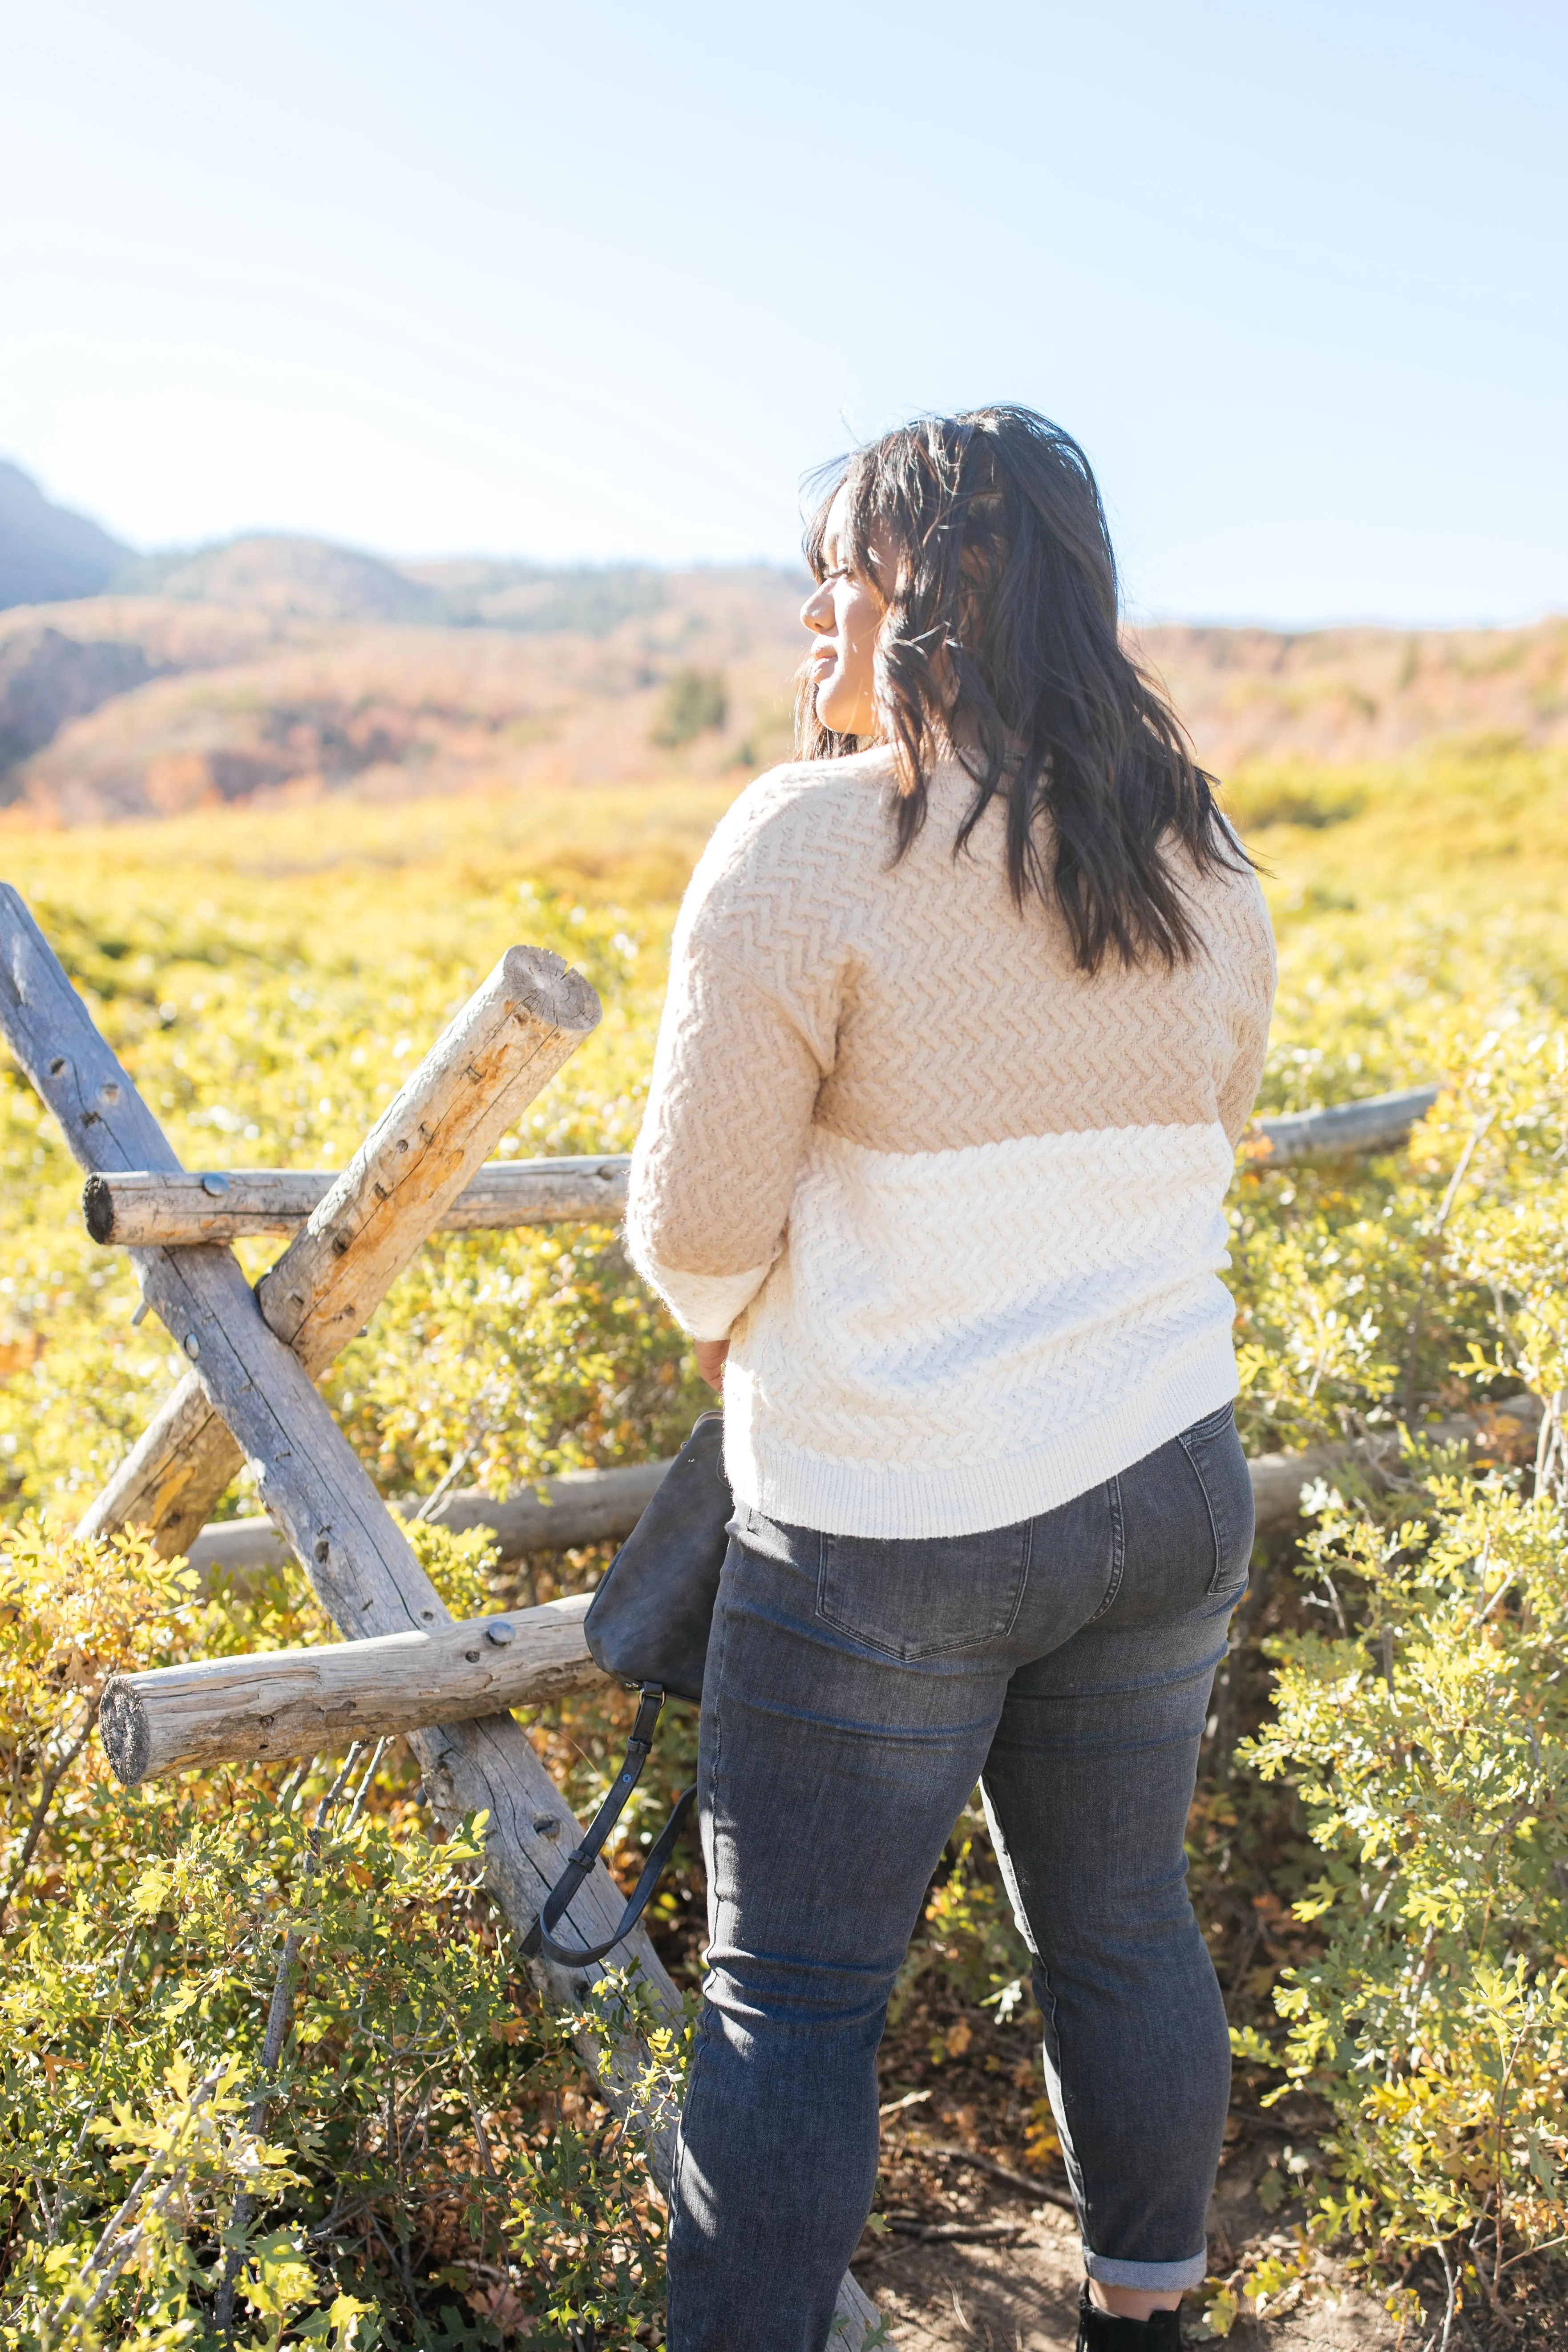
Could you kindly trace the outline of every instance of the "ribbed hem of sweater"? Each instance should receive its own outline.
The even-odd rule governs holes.
[[[1229,1333],[1224,1331],[1166,1372],[1143,1381],[1111,1410],[1058,1431],[1022,1454],[990,1462],[955,1463],[917,1470],[830,1460],[747,1431],[741,1417],[726,1418],[725,1465],[736,1500],[776,1520],[826,1533],[890,1539],[956,1537],[1009,1526],[1054,1509],[1123,1471],[1237,1396],[1239,1385]]]

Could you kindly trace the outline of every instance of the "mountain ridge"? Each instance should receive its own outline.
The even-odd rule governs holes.
[[[96,593],[110,582],[131,556],[131,551],[88,517],[51,502],[36,481],[16,464],[0,458],[0,608],[74,598]]]
[[[474,557],[401,563],[298,533],[247,533],[210,546],[136,557],[80,519],[80,546],[100,583],[91,593],[0,610],[0,805],[52,823],[87,822],[331,792],[382,798],[471,789],[736,775],[789,756],[793,677],[805,643],[797,614],[805,575],[773,567],[556,566]],[[1525,629],[1437,631],[1345,627],[1301,631],[1163,623],[1128,632],[1128,645],[1165,686],[1205,766],[1222,776],[1298,761],[1330,766],[1394,758],[1438,739],[1568,744],[1568,619],[1554,616]]]

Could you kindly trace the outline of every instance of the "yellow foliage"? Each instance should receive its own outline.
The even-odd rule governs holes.
[[[92,2126],[106,2118],[143,2148],[222,2053],[238,2053],[251,2092],[281,1934],[292,1927],[311,1947],[266,2160],[281,2168],[265,2221],[246,2231],[243,2294],[264,2341],[372,2345],[414,2325],[404,2274],[372,2254],[319,2251],[340,2178],[394,2230],[424,2229],[414,2305],[428,2317],[445,2294],[564,2343],[568,2327],[630,2326],[658,2305],[658,2230],[631,2160],[591,2146],[551,2089],[571,2062],[514,1980],[470,1889],[472,1847],[433,1848],[402,1767],[384,1764],[330,1873],[305,1884],[306,1822],[263,1771],[206,1773],[128,1795],[80,1738],[106,1675],[173,1658],[321,1638],[325,1621],[289,1579],[205,1600],[132,1537],[94,1549],[62,1536],[183,1367],[153,1321],[133,1326],[134,1275],[81,1229],[79,1173],[29,1087],[0,1069],[0,1746],[12,1903],[0,1991],[14,2054],[12,2260],[35,2314],[84,2310],[95,2240],[124,2191]],[[1230,1203],[1246,1433],[1256,1448],[1431,1416],[1511,1387],[1568,1388],[1563,1213],[1568,758],[1474,747],[1357,771],[1250,772],[1234,799],[1271,872],[1282,981],[1263,1107],[1299,1109],[1436,1078],[1445,1094],[1406,1147],[1362,1162],[1241,1171]],[[1484,1526],[1454,1465],[1417,1465],[1419,1533],[1331,1518],[1320,1561],[1371,1613],[1279,1660],[1277,1726],[1257,1760],[1295,1783],[1325,1846],[1321,1884],[1300,1888],[1295,1923],[1327,1957],[1279,1977],[1284,2044],[1242,2034],[1248,2062],[1287,2063],[1335,2105],[1342,2150],[1321,2187],[1328,2225],[1394,2250],[1500,2199],[1518,2243],[1541,2238],[1560,2200],[1562,1989],[1540,1938],[1568,1939],[1539,1845],[1548,1807],[1530,1744],[1559,1734],[1520,1594],[1542,1615],[1564,1465],[1547,1446],[1543,1498],[1489,1488]],[[502,1155],[627,1150],[637,1133],[679,890],[729,792],[717,784],[225,813],[68,835],[8,828],[5,863],[187,1166],[339,1165],[503,948],[521,939],[556,948],[588,974],[606,1009],[599,1031],[500,1146]],[[701,1400],[687,1349],[605,1229],[437,1237],[323,1384],[382,1491],[406,1497],[451,1471],[498,1494],[546,1470],[671,1451]],[[1026,1959],[967,1830],[900,1984],[902,2004],[929,1970],[1004,2023],[1025,2002]],[[178,2223],[138,2240],[148,2344],[206,2311],[242,2167],[230,2137]],[[552,1764],[590,1797],[615,1769],[619,1701],[575,1700],[539,1729]],[[1302,2275],[1287,2255],[1213,2288],[1209,2328],[1281,2308]],[[462,1614],[489,1605],[485,1546],[419,1530],[430,1570]],[[423,2174],[386,2118],[387,2082],[423,2116]],[[1429,1941],[1469,1957],[1468,1986],[1421,1964]],[[648,2097],[675,2095],[679,2051],[656,2051]],[[506,2294],[487,2282],[500,2216],[510,2234]],[[1052,2154],[1049,2111],[1035,2111],[1028,2160]],[[931,2052],[953,2063],[973,2031],[960,2019]],[[1384,1631],[1394,1637],[1396,1707],[1377,1668]],[[277,1245],[241,1249],[254,1276]]]

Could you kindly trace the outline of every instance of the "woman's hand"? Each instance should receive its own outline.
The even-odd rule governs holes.
[[[727,1337],[720,1341],[695,1341],[695,1357],[700,1376],[713,1389],[721,1391],[723,1383],[723,1371],[730,1344]]]

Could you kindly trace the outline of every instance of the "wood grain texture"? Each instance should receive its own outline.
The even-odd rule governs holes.
[[[597,1023],[600,1006],[591,988],[549,950],[510,949],[406,1082],[353,1159],[318,1201],[306,1224],[258,1288],[263,1314],[316,1375],[360,1328],[480,1166],[488,1150]],[[187,1550],[243,1459],[216,1412],[204,1409],[199,1383],[189,1375],[174,1390],[79,1522],[79,1533],[95,1537],[129,1523],[149,1527],[166,1558]],[[149,1174],[182,1174],[153,1121],[163,1158],[145,1162]],[[121,1173],[119,1162],[95,1169],[93,1173]]]
[[[576,1594],[536,1607],[384,1638],[221,1658],[111,1678],[103,1694],[99,1718],[106,1751],[120,1780],[129,1785],[202,1763],[308,1757],[373,1739],[540,1704],[606,1680],[589,1656],[582,1627],[592,1594]]]
[[[132,1524],[153,1529],[159,1553],[169,1559],[186,1552],[201,1533],[207,1513],[243,1465],[244,1456],[193,1371],[181,1380],[159,1406],[148,1426],[79,1521],[77,1533],[92,1538]]]
[[[337,1179],[331,1171],[240,1170],[209,1173],[146,1171],[89,1177],[83,1193],[84,1218],[92,1238],[104,1245],[182,1245],[262,1234],[296,1232],[317,1211]],[[512,1230],[557,1222],[615,1222],[625,1213],[629,1158],[610,1156],[485,1162],[440,1217],[438,1231]]]
[[[320,1204],[333,1181],[333,1171],[255,1170],[241,1171],[142,1171],[89,1176],[82,1191],[83,1219],[91,1238],[101,1244],[125,1246],[182,1245],[298,1230]]]

